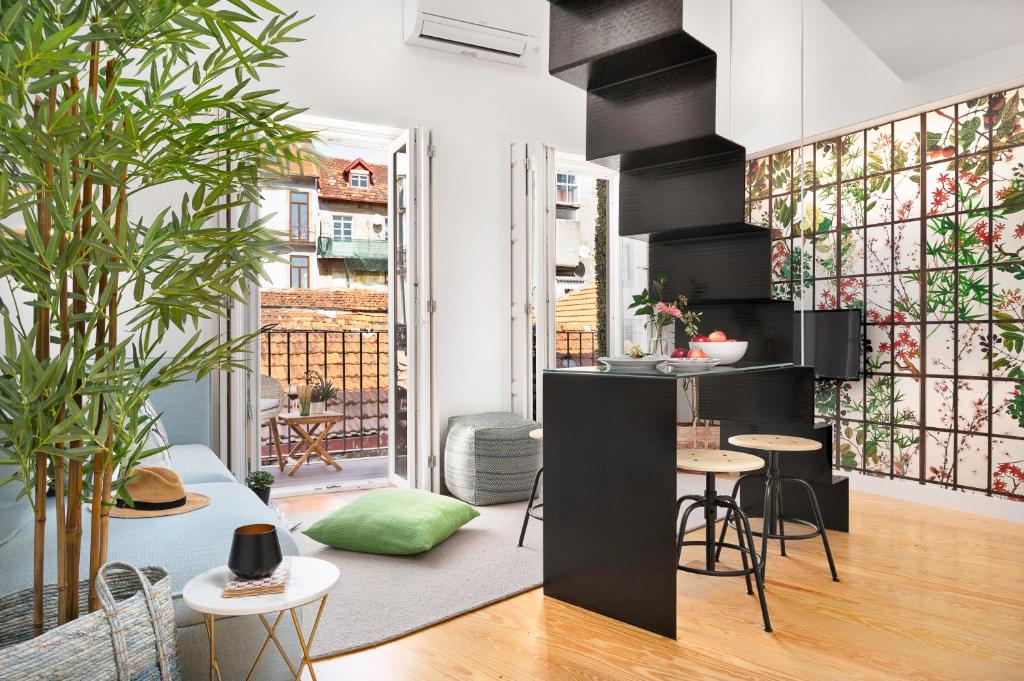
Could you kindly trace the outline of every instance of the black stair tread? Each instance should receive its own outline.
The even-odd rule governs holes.
[[[650,74],[714,56],[715,52],[689,34],[681,31],[646,42],[632,44],[591,57],[549,69],[551,75],[578,87],[592,92]]]
[[[551,3],[549,68],[553,74],[563,78],[582,66],[585,72],[587,63],[683,32],[683,4],[681,0],[563,0]]]
[[[692,164],[696,170],[708,164],[712,157],[730,155],[734,158],[738,155],[745,166],[745,147],[719,135],[713,134],[659,146],[598,158],[587,158],[591,161],[623,173],[644,171],[659,167],[686,164]]]
[[[713,55],[673,68],[660,70],[588,93],[587,110],[586,150],[589,158],[598,158],[713,136],[716,131],[715,106],[717,71],[717,57]]]
[[[722,224],[682,227],[676,230],[664,231],[628,237],[655,243],[694,240],[736,235],[748,234],[767,231],[766,227],[744,223],[737,223],[731,222]]]

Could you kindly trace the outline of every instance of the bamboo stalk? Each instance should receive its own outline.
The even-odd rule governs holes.
[[[89,602],[90,612],[100,608],[95,586],[96,577],[106,557],[106,543],[105,524],[107,520],[105,505],[108,498],[111,484],[112,470],[110,463],[110,454],[113,444],[113,425],[108,424],[103,448],[93,456],[93,492],[91,512]],[[101,315],[97,321],[95,345],[98,349],[107,346],[108,351],[113,346],[108,345],[106,319]],[[104,216],[108,216],[111,203],[111,186],[104,183],[101,187],[102,200],[101,209]],[[108,88],[112,85],[114,74],[114,60],[108,60],[105,70],[105,83]],[[108,274],[105,269],[100,276],[99,291],[106,292],[108,284]],[[104,410],[104,402],[99,397],[97,425],[102,425]]]
[[[72,477],[81,478],[69,467],[67,508],[65,509],[63,482],[64,464],[62,459],[58,467],[55,461],[55,481],[57,505],[56,511],[58,524],[57,539],[58,583],[58,600],[59,622],[63,623],[74,618],[77,610],[77,592],[78,568],[75,527],[74,521],[76,515],[80,526],[80,511],[76,503],[75,488],[80,489],[81,483],[72,484]],[[67,278],[61,282],[60,313],[61,347],[65,348],[69,341],[68,295]],[[77,76],[72,76],[69,89],[72,97],[79,93],[79,85]],[[75,201],[74,214],[76,220],[82,206],[82,198]],[[76,169],[72,171],[72,185],[77,186],[79,175]],[[72,108],[72,116],[78,116],[81,110],[76,103]],[[67,243],[62,240],[60,245],[62,256]],[[72,168],[77,168],[79,159],[75,157]],[[75,589],[69,589],[69,581],[76,584]],[[64,418],[64,407],[60,413],[60,419]],[[73,592],[74,598],[67,597]]]
[[[101,564],[106,562],[109,519],[110,499],[112,483],[112,461],[108,457],[105,461],[104,474],[104,503],[101,513],[102,526],[101,530],[100,557]],[[108,320],[108,338],[109,348],[112,352],[117,343],[118,331],[117,327],[118,319],[118,274],[115,269],[110,279],[113,292],[109,305]],[[114,233],[115,239],[120,239],[122,221],[127,219],[127,170],[122,170],[115,212]],[[107,451],[111,451],[113,446],[113,431],[112,426],[108,431]]]
[[[104,464],[103,489],[103,506],[101,512],[101,522],[100,563],[105,563],[107,559],[109,516],[112,488],[112,455],[114,440],[113,423],[108,427],[107,454]],[[110,278],[112,293],[107,317],[108,327],[108,350],[113,352],[118,342],[118,307],[119,303],[118,274],[115,269]],[[127,168],[122,170],[116,205],[113,232],[115,240],[120,240],[122,221],[127,219]],[[115,60],[108,60],[106,67],[106,82],[108,88],[113,87],[115,75]],[[109,187],[106,196],[109,201]],[[118,262],[115,257],[112,262]]]
[[[43,452],[37,452],[35,463],[35,507],[33,585],[33,625],[35,636],[41,635],[43,628],[43,600],[44,578],[47,475],[47,455]],[[52,163],[48,161],[45,165],[46,185],[40,188],[37,209],[37,225],[44,250],[48,247],[50,236],[50,219],[47,194],[53,175]],[[38,360],[45,361],[49,356],[49,343],[50,315],[47,300],[47,305],[39,305],[36,309],[36,326],[35,353]],[[52,116],[55,88],[51,88],[47,110]],[[38,122],[40,119],[40,105],[37,101],[33,106],[33,114]],[[45,252],[40,254],[40,259],[45,267]]]

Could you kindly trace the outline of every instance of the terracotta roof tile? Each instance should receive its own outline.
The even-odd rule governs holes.
[[[556,301],[556,313],[555,318],[557,331],[574,331],[583,330],[596,331],[598,318],[597,291],[597,283],[591,283],[569,293]]]
[[[387,292],[364,289],[264,289],[261,293],[261,308],[283,308],[315,310],[332,310],[354,312],[387,313],[388,296]]]
[[[386,165],[369,163],[359,158],[353,160],[321,156],[319,161],[321,165],[319,177],[319,197],[323,199],[355,201],[367,203],[388,204],[388,171]],[[349,173],[358,167],[365,167],[369,173],[369,187],[365,189],[349,187]]]

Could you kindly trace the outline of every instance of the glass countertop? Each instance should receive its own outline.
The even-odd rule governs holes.
[[[674,369],[663,364],[653,369],[610,368],[606,366],[571,367],[563,368],[546,369],[543,373],[591,376],[600,377],[627,377],[660,378],[671,380],[753,372],[780,369],[794,366],[793,362],[781,363],[738,362],[730,365],[720,365],[707,369]]]

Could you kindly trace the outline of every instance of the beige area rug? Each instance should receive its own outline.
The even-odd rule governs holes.
[[[300,531],[325,513],[289,514],[289,522],[300,522],[293,534],[302,554],[327,560],[340,567],[341,579],[331,593],[311,652],[314,658],[323,658],[378,645],[537,587],[543,583],[542,548],[542,523],[531,520],[523,548],[516,547],[526,502],[477,508],[481,514],[432,551],[414,556],[383,556],[342,551],[322,545],[303,535]],[[679,495],[703,492],[703,476],[678,475]],[[703,526],[703,514],[692,513],[688,530]],[[313,618],[314,611],[307,608],[305,617]]]

